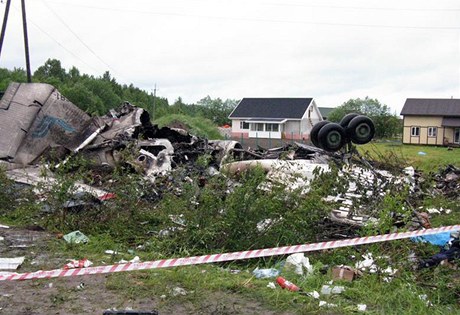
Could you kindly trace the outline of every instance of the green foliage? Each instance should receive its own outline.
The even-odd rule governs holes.
[[[195,253],[223,250],[231,251],[278,246],[313,240],[318,230],[317,222],[323,217],[327,208],[319,195],[312,191],[308,196],[304,196],[298,191],[286,191],[286,186],[272,184],[270,190],[262,189],[266,183],[265,174],[260,168],[254,171],[245,173],[239,181],[240,185],[229,186],[227,178],[216,176],[210,178],[203,187],[199,187],[201,181],[197,180],[184,186],[181,195],[168,194],[156,207],[160,213],[166,213],[176,219],[166,221],[162,229],[169,231],[164,239],[166,245],[162,251],[179,252],[183,247]]]
[[[202,116],[211,119],[215,124],[220,125],[230,124],[230,121],[228,117],[233,109],[234,109],[239,101],[228,99],[223,102],[221,98],[212,99],[209,95],[204,98],[198,101],[196,105],[202,113]]]
[[[402,126],[399,117],[390,113],[390,107],[381,103],[376,99],[372,99],[366,96],[364,99],[356,98],[358,99],[351,99],[335,109],[329,114],[328,119],[334,122],[339,122],[347,113],[356,113],[368,116],[374,121],[376,131],[375,136],[378,138],[393,138],[400,134],[402,130]]]
[[[14,195],[15,188],[14,185],[14,181],[11,180],[7,177],[4,169],[0,167],[0,214],[4,214],[11,210],[10,208],[14,203],[15,196]]]
[[[214,124],[221,126],[230,123],[228,116],[234,108],[238,102],[237,100],[228,99],[224,101],[219,98],[213,99],[209,96],[207,96],[200,100],[195,104],[184,104],[181,97],[178,98],[171,107],[171,112],[175,114],[185,115],[205,118],[209,120]]]
[[[4,68],[0,68],[0,91],[5,91],[10,83],[14,82],[18,82],[23,83],[27,82],[27,76],[25,70],[24,70],[20,68],[14,68],[13,70],[9,70]]]
[[[161,127],[166,126],[172,126],[186,129],[191,134],[213,140],[222,139],[222,136],[219,132],[215,125],[209,120],[205,118],[201,117],[193,117],[185,115],[177,114],[170,115],[166,115],[154,121]]]

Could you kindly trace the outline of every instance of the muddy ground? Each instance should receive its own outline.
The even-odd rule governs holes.
[[[290,314],[269,309],[256,300],[250,300],[232,292],[217,291],[202,298],[192,299],[177,298],[170,296],[166,298],[159,296],[141,297],[134,299],[126,296],[126,291],[108,289],[107,285],[111,278],[118,275],[93,275],[87,276],[19,281],[0,281],[0,314],[103,314],[107,309],[142,311],[156,311],[160,314]],[[26,260],[16,272],[20,273],[32,271],[57,269],[64,265],[67,257],[57,257],[47,245],[48,240],[56,237],[43,231],[34,231],[34,226],[28,229],[6,228],[0,228],[0,234],[4,239],[0,243],[0,257],[12,257],[25,256]]]

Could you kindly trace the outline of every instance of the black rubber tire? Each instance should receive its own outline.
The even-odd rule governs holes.
[[[346,136],[344,128],[340,125],[336,123],[329,123],[321,128],[318,134],[318,140],[320,147],[326,151],[333,152],[340,150],[346,142]]]
[[[356,117],[360,115],[356,113],[350,113],[346,115],[341,119],[341,120],[339,124],[344,128],[346,129],[351,120]]]
[[[374,136],[375,132],[375,126],[373,122],[369,117],[360,115],[352,119],[349,123],[346,129],[346,133],[353,143],[358,144],[365,144],[371,141]]]
[[[318,136],[318,134],[321,128],[330,122],[326,120],[324,120],[317,123],[313,126],[311,131],[310,134],[310,139],[314,146],[319,147]]]

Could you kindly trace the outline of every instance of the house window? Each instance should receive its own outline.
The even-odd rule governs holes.
[[[264,131],[264,124],[262,123],[255,123],[250,125],[251,129],[251,131]]]
[[[420,127],[412,127],[411,130],[411,136],[416,137],[420,136]]]
[[[249,123],[242,121],[240,121],[240,129],[249,129]]]
[[[277,124],[266,124],[265,129],[266,127],[266,131],[274,132],[278,132],[279,130],[279,125]]]
[[[428,127],[428,137],[436,137],[437,135],[437,127]]]

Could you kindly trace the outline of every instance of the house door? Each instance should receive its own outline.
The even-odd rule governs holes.
[[[460,128],[455,128],[454,133],[454,143],[460,143]]]

